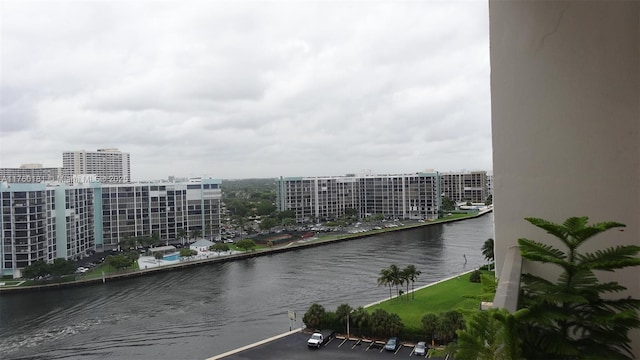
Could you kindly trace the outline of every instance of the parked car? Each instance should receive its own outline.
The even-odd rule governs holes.
[[[425,356],[426,354],[426,343],[424,342],[418,342],[414,348],[414,354],[417,356]]]
[[[397,339],[396,337],[393,337],[389,338],[385,345],[385,350],[390,351],[394,351],[397,349],[398,343]]]

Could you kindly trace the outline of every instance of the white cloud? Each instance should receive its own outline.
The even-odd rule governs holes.
[[[336,175],[370,169],[380,173],[413,172],[432,167],[441,171],[491,168],[488,19],[487,3],[481,2],[217,2],[76,1],[58,2],[2,1],[1,6],[1,59],[0,166],[11,167],[30,162],[41,162],[48,166],[61,166],[61,151],[115,147],[131,153],[134,179],[164,178],[168,175],[206,175],[222,178],[322,175]]]

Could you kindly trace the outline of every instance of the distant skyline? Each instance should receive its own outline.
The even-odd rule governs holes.
[[[5,0],[0,3],[0,167],[17,167],[25,163],[41,163],[46,167],[62,167],[62,152],[114,148],[131,154],[131,173],[133,181],[180,177],[208,176],[221,179],[343,175],[349,173],[410,173],[431,169],[446,171],[492,170],[490,103],[488,8],[486,1],[421,2],[317,1],[160,2],[150,1],[58,1],[54,2]]]

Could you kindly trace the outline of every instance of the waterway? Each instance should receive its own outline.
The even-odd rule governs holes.
[[[220,263],[92,286],[30,293],[3,294],[0,298],[0,359],[203,359],[289,330],[289,326],[300,327],[302,315],[314,301],[333,311],[340,303],[348,303],[355,308],[388,297],[388,287],[377,287],[378,270],[393,264],[403,267],[412,263],[422,272],[415,285],[420,286],[475,268],[485,263],[480,249],[485,240],[493,236],[493,213],[478,218],[447,224],[428,226],[408,231],[389,233],[345,242],[225,263]],[[297,312],[297,322],[289,322],[287,311]]]

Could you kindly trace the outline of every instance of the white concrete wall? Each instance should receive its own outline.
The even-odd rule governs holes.
[[[525,222],[524,217],[540,217],[559,223],[572,216],[587,216],[595,222],[612,220],[626,224],[624,231],[611,230],[593,240],[585,250],[625,244],[640,245],[640,55],[640,7],[638,1],[594,2],[590,1],[518,1],[490,0],[491,74],[496,260],[499,273],[506,250],[521,237],[544,241],[551,239],[545,232]],[[601,280],[614,280],[629,288],[628,293],[619,295],[640,298],[639,268],[601,275]],[[553,276],[552,265],[537,267],[524,263],[523,271]],[[640,339],[634,346],[635,356],[640,359]]]

